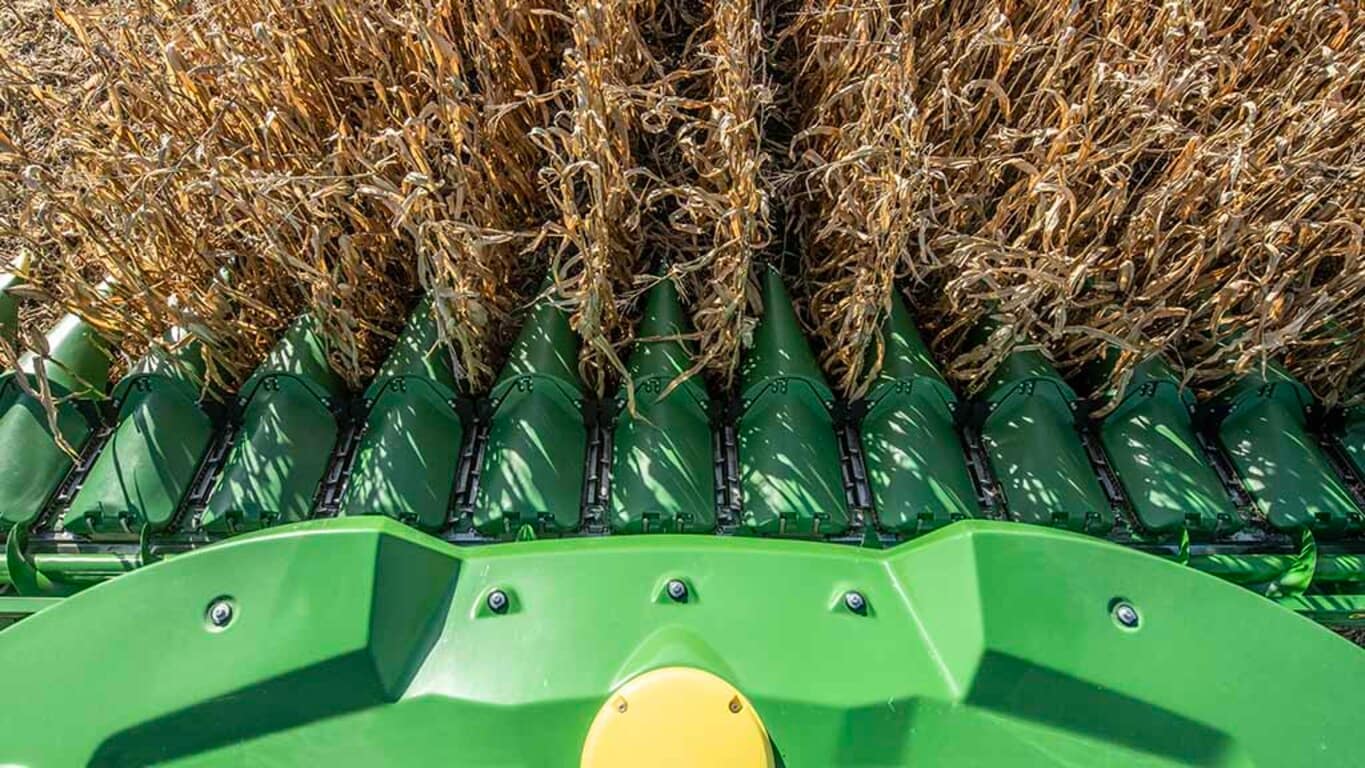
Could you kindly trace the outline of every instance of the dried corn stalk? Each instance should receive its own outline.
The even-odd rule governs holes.
[[[1096,361],[1114,346],[1125,351],[1115,377],[1144,356],[1160,352],[1189,367],[1191,377],[1207,382],[1281,356],[1328,400],[1360,391],[1365,278],[1358,261],[1365,208],[1361,101],[1365,32],[1358,3],[1224,2],[1056,4],[987,2],[911,3],[892,21],[850,22],[851,9],[809,7],[803,20],[835,53],[813,46],[807,60],[818,87],[802,92],[803,103],[815,105],[844,88],[865,88],[865,77],[890,84],[890,41],[907,67],[884,113],[886,136],[868,142],[856,162],[912,146],[915,185],[893,217],[849,234],[858,242],[896,228],[910,230],[889,242],[915,277],[918,311],[938,326],[937,346],[954,356],[951,373],[974,386],[1019,342],[1037,342],[1069,370]],[[817,296],[881,258],[867,273],[881,276],[896,259],[874,248],[872,257],[826,240],[833,250],[810,257],[846,270],[818,277]],[[807,179],[817,200],[850,187],[837,156],[820,155]],[[817,116],[811,143],[842,141],[872,121],[865,117]],[[828,310],[841,326],[827,338],[867,338],[843,327],[865,328],[868,300]],[[989,314],[1006,324],[988,345],[971,348],[963,332]]]
[[[666,193],[676,199],[675,227],[683,236],[669,272],[693,298],[693,314],[699,340],[695,370],[709,370],[725,388],[731,385],[745,340],[751,337],[759,302],[751,276],[753,260],[769,243],[769,186],[761,132],[772,95],[767,79],[760,0],[713,0],[693,71],[700,81],[697,98],[698,108],[684,119],[676,138],[685,167],[675,172]]]
[[[804,193],[801,215],[804,220],[803,277],[810,297],[808,312],[815,330],[825,343],[825,362],[846,395],[862,395],[880,366],[880,325],[889,310],[894,280],[917,240],[917,207],[924,199],[927,169],[923,164],[925,126],[923,118],[906,99],[919,76],[913,43],[888,2],[826,8],[808,3],[791,31],[802,63],[794,85],[802,109],[801,130],[792,140],[792,154],[800,159],[798,188]]]
[[[637,14],[648,9],[638,0],[574,0],[570,2],[572,46],[565,52],[563,77],[557,88],[558,110],[551,125],[534,133],[547,158],[540,175],[558,215],[549,228],[557,241],[550,268],[560,298],[571,312],[571,324],[585,343],[580,365],[586,379],[602,394],[612,373],[625,373],[618,351],[630,332],[621,313],[642,257],[642,223],[644,188],[648,178],[636,151],[645,113],[658,103],[659,67],[639,26]]]
[[[82,92],[40,94],[49,116],[68,115],[55,131],[70,160],[61,164],[6,157],[0,173],[27,181],[33,190],[20,225],[30,240],[58,244],[50,291],[133,348],[152,342],[168,324],[185,324],[209,344],[217,378],[230,382],[254,365],[279,329],[301,310],[314,312],[328,338],[335,367],[357,384],[374,368],[418,287],[419,268],[438,295],[437,305],[472,377],[485,376],[486,337],[516,293],[508,288],[521,260],[520,249],[504,247],[526,223],[534,190],[534,152],[523,136],[534,116],[514,103],[548,70],[541,52],[530,62],[514,62],[517,47],[549,46],[541,18],[529,7],[407,3],[385,0],[345,3],[252,0],[199,6],[143,4],[120,25],[63,14],[101,74]],[[101,299],[90,287],[107,274],[116,280],[112,295]]]
[[[458,1],[455,5],[462,33],[455,41],[427,29],[429,56],[416,62],[424,79],[449,84],[424,106],[421,121],[410,121],[403,130],[421,135],[403,143],[408,164],[414,169],[404,178],[405,209],[398,223],[411,232],[418,248],[420,279],[434,298],[433,307],[463,375],[476,390],[490,383],[498,364],[497,355],[515,326],[511,313],[527,295],[528,268],[532,261],[524,252],[549,211],[536,179],[541,154],[529,137],[532,129],[549,123],[549,114],[540,95],[550,87],[562,43],[562,23],[553,15],[557,6],[532,0]]]

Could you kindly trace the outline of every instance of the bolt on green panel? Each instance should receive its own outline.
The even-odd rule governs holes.
[[[689,345],[679,338],[688,328],[674,283],[666,278],[650,290],[629,366],[635,397],[635,414],[630,412],[624,387],[618,398],[619,411],[613,431],[611,489],[611,527],[617,533],[710,531],[715,527],[714,456],[705,385],[693,375],[664,395],[669,385],[692,367]]]
[[[370,407],[340,507],[341,516],[384,514],[433,532],[444,527],[448,520],[465,429],[456,410],[456,383],[447,348],[442,344],[428,298],[415,309],[393,351],[364,395]]]
[[[214,433],[214,424],[199,403],[204,373],[201,343],[188,339],[188,332],[175,328],[166,335],[166,341],[177,346],[173,352],[155,348],[135,366],[114,389],[113,398],[120,403],[116,429],[95,462],[62,520],[66,531],[93,536],[137,533],[145,524],[157,532],[171,525]]]
[[[1359,531],[1363,517],[1323,450],[1309,430],[1305,410],[1313,400],[1307,388],[1274,363],[1262,373],[1258,370],[1239,379],[1225,397],[1229,410],[1218,428],[1218,439],[1258,511],[1272,527],[1286,532],[1306,528],[1316,535],[1332,537]]]
[[[5,683],[24,700],[6,712],[5,760],[16,765],[431,765],[577,765],[591,720],[623,683],[651,670],[680,666],[708,671],[734,685],[762,720],[781,763],[790,767],[843,765],[1104,766],[1358,766],[1359,732],[1365,698],[1365,654],[1342,639],[1242,588],[1153,556],[1058,531],[987,521],[966,521],[886,551],[722,536],[622,536],[458,547],[383,519],[326,519],[244,536],[159,563],[72,597],[0,632],[0,658],[11,659]],[[687,583],[687,601],[670,600],[665,585],[673,578]],[[488,607],[494,590],[507,597],[503,612]],[[860,613],[846,605],[851,592],[864,601]]]
[[[995,476],[1003,492],[1009,515],[1019,521],[1099,534],[1109,532],[1114,522],[1113,514],[1077,432],[1072,407],[1077,395],[1040,353],[1031,349],[1012,352],[993,375],[984,397],[990,408],[980,432]]]
[[[955,426],[956,396],[940,374],[899,294],[894,294],[890,315],[881,330],[885,347],[882,370],[867,397],[868,409],[861,422],[862,447],[879,527],[890,532],[910,536],[929,531],[959,519],[977,516],[979,507],[965,460],[964,450]]]
[[[1201,450],[1191,420],[1194,396],[1181,387],[1179,378],[1161,359],[1154,357],[1137,366],[1119,405],[1103,419],[1098,432],[1109,461],[1142,527],[1155,534],[1174,534],[1184,528],[1198,538],[1234,532],[1242,527],[1241,519],[1215,471]]]
[[[316,320],[305,314],[291,325],[242,389],[238,399],[239,419],[237,436],[199,522],[201,527],[212,532],[248,530],[281,522],[294,522],[308,518],[339,430],[334,410],[345,393],[345,385],[328,364],[325,345],[317,333]]]
[[[42,391],[36,373],[39,362],[31,352],[19,360],[19,371],[0,374],[0,521],[6,525],[33,523],[72,467],[73,459],[54,438],[48,415],[38,400],[24,393],[16,376],[25,375],[33,392]],[[57,429],[69,447],[78,452],[84,448],[98,423],[91,400],[103,395],[107,388],[110,357],[91,327],[75,315],[66,315],[46,337],[48,353],[41,365],[55,403]]]
[[[2,273],[0,277],[0,339],[8,343],[12,343],[16,340],[18,328],[18,302],[15,296],[10,292],[11,288],[18,285],[21,281],[17,275],[10,273]]]
[[[551,534],[576,530],[580,526],[587,434],[582,414],[583,392],[577,369],[578,339],[569,324],[568,314],[553,304],[553,297],[546,295],[532,305],[508,361],[488,397],[493,406],[473,513],[474,528],[486,536],[514,535],[524,524]]]
[[[834,399],[799,325],[790,300],[774,267],[762,267],[763,315],[755,332],[754,345],[746,354],[741,370],[743,409],[737,428],[742,507],[742,526],[747,532],[798,537],[841,535],[850,525],[839,453],[829,405]]]

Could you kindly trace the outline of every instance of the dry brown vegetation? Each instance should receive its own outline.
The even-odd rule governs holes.
[[[47,5],[21,0],[0,13],[8,37],[0,63],[0,221],[6,253],[31,253],[36,283],[60,305],[83,312],[134,353],[177,322],[211,343],[219,379],[239,378],[295,312],[318,314],[340,370],[358,384],[373,368],[418,293],[428,292],[463,376],[476,391],[490,382],[522,307],[549,274],[584,343],[584,377],[601,393],[619,376],[639,293],[661,272],[679,283],[696,323],[700,369],[728,387],[757,313],[750,269],[774,241],[773,209],[785,209],[800,246],[786,262],[831,375],[846,394],[859,395],[878,368],[878,330],[896,286],[906,288],[948,371],[970,390],[1019,342],[1037,343],[1070,372],[1119,347],[1121,367],[1163,353],[1201,384],[1279,358],[1330,402],[1361,392],[1365,371],[1365,164],[1361,114],[1365,19],[1357,2],[1132,3],[934,2],[841,4],[804,0],[767,7],[756,0],[515,0],[232,2]],[[966,331],[991,314],[1004,324],[985,346],[968,346]],[[764,135],[773,101],[782,103],[792,139]],[[107,276],[116,282],[107,298],[93,288]],[[783,143],[778,169],[766,150]]]
[[[1123,349],[1125,365],[1154,353],[1166,353],[1203,382],[1280,356],[1328,400],[1360,390],[1365,338],[1365,274],[1360,263],[1365,187],[1361,122],[1365,19],[1354,2],[1030,3],[1026,2],[876,3],[833,7],[811,0],[794,25],[803,57],[797,97],[808,118],[796,143],[810,205],[807,257],[819,330],[829,343],[831,364],[849,391],[865,380],[860,353],[887,304],[892,270],[908,278],[921,316],[936,325],[937,345],[955,376],[973,386],[1019,341],[1039,343],[1069,370],[1098,358],[1112,345]],[[964,332],[989,314],[1006,325],[983,347],[968,349]]]

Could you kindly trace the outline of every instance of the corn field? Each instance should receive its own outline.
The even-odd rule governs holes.
[[[59,311],[91,320],[127,360],[179,325],[208,347],[211,381],[229,388],[247,374],[293,316],[312,312],[325,334],[334,368],[356,387],[375,371],[416,300],[428,294],[463,384],[478,393],[495,377],[523,306],[547,291],[572,315],[584,380],[601,395],[620,383],[642,292],[659,279],[676,281],[693,320],[694,369],[718,391],[730,388],[761,311],[754,276],[763,262],[782,268],[831,382],[854,399],[877,377],[891,296],[901,291],[952,379],[972,393],[1014,348],[1040,348],[1068,374],[1110,359],[1105,392],[1148,356],[1163,355],[1202,394],[1271,361],[1282,362],[1330,405],[1365,393],[1365,14],[1357,2],[887,2],[848,5],[819,0],[340,0],[13,2],[0,8],[0,259],[25,276],[23,336],[30,346]]]

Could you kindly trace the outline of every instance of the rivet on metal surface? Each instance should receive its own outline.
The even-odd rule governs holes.
[[[1112,612],[1114,619],[1122,626],[1129,629],[1136,629],[1141,621],[1138,612],[1134,606],[1124,600],[1114,605]]]
[[[855,613],[861,614],[865,612],[866,608],[866,601],[864,596],[858,591],[849,591],[844,594],[843,600],[847,608]]]
[[[667,582],[666,588],[668,596],[673,600],[677,602],[685,601],[688,596],[688,589],[685,583],[678,579],[672,579]]]
[[[213,601],[208,608],[207,615],[209,622],[215,627],[221,629],[226,627],[232,620],[234,615],[234,611],[231,603],[225,598],[220,598]]]
[[[486,601],[488,608],[495,613],[502,614],[507,610],[509,601],[506,593],[501,590],[495,590],[488,594]]]

